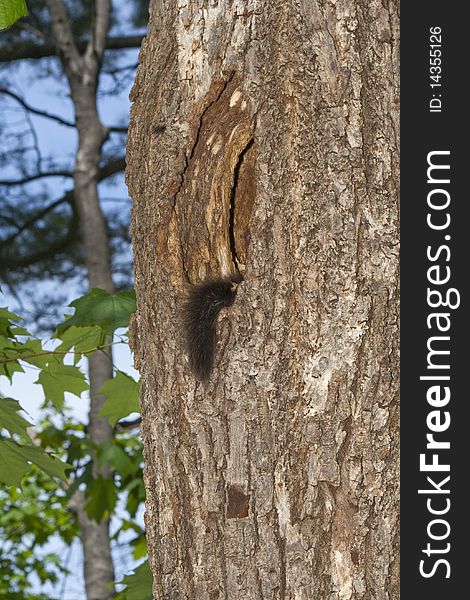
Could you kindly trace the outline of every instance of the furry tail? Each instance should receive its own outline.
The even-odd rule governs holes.
[[[216,328],[217,318],[220,310],[233,304],[238,286],[242,279],[239,274],[228,278],[214,279],[207,280],[190,288],[183,307],[183,321],[186,344],[190,367],[197,379],[204,382],[209,378],[213,366],[216,343]]]

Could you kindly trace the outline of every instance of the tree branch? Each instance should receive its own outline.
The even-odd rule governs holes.
[[[23,108],[31,113],[57,122],[62,125],[69,127],[76,127],[76,123],[62,118],[62,117],[37,109],[26,103],[26,101],[18,95],[6,88],[0,87],[0,93],[9,96],[19,103]],[[124,126],[107,126],[107,128],[110,132],[119,133],[127,133],[128,128]]]
[[[119,421],[116,425],[116,430],[121,431],[132,430],[130,429],[140,428],[141,422],[141,418],[139,417],[131,420],[125,420]]]
[[[73,178],[73,172],[62,170],[59,171],[43,172],[32,175],[16,180],[0,180],[0,185],[10,186],[21,185],[41,178],[50,177],[64,177]],[[125,169],[125,158],[119,158],[104,166],[99,170],[98,179],[100,181]],[[113,127],[109,131],[127,132],[127,128]]]
[[[82,64],[82,58],[76,46],[67,9],[63,0],[46,0],[46,4],[50,15],[52,30],[57,50],[61,57],[64,69],[69,71],[69,73],[79,77]]]
[[[108,177],[117,173],[124,170],[126,165],[126,159],[123,157],[114,160],[103,166],[100,170],[98,176],[98,181],[100,182]]]
[[[127,134],[128,130],[128,127],[124,126],[107,126],[107,129],[111,132],[116,133],[120,133]]]
[[[15,233],[10,236],[4,240],[0,241],[0,248],[4,247],[10,244],[22,233],[27,229],[33,225],[40,219],[44,217],[47,213],[56,208],[62,204],[69,202],[71,205],[73,201],[73,192],[69,191],[61,198],[53,202],[42,210],[37,213],[20,226]]]
[[[138,66],[138,63],[134,62],[133,63],[125,66],[116,66],[118,67],[105,66],[103,67],[101,72],[112,77],[116,75],[120,75],[125,71],[127,71],[136,70]]]
[[[70,18],[64,0],[45,0],[50,16],[52,30],[54,37],[54,42],[61,58],[64,69],[69,71],[69,75],[80,76],[83,64],[83,60],[76,46],[72,30]]]
[[[93,7],[93,16],[92,21],[91,34],[87,49],[85,54],[95,58],[99,64],[101,64],[106,46],[106,39],[110,21],[111,4],[110,0],[95,0]]]
[[[74,208],[74,191],[71,190],[67,192],[60,198],[56,200],[22,224],[13,234],[4,240],[0,241],[0,248],[8,246],[27,229],[34,225],[37,221],[45,216],[50,211],[67,202]],[[118,158],[104,166],[99,170],[98,180],[102,181],[108,177],[125,169],[125,158]]]
[[[21,179],[13,180],[0,180],[0,185],[10,186],[21,185],[39,179],[47,177],[66,177],[71,178],[73,177],[73,173],[69,171],[53,171],[49,172],[43,172],[37,173],[33,175],[27,176]]]
[[[75,123],[64,119],[58,115],[54,115],[42,110],[36,109],[31,106],[24,101],[20,96],[9,90],[5,88],[1,87],[0,89],[0,93],[9,96],[15,100],[28,111],[33,114],[56,121],[62,125],[70,127],[75,127]]]
[[[13,46],[0,48],[0,62],[11,62],[16,60],[35,59],[58,56],[55,46],[51,43],[37,44],[29,42],[18,42]],[[145,35],[136,35],[134,36],[115,36],[107,37],[106,42],[106,50],[117,50],[135,48],[139,48]],[[84,52],[90,40],[83,40],[76,43],[76,47],[80,53]]]
[[[45,248],[43,248],[32,254],[24,256],[18,256],[16,253],[14,256],[2,255],[2,268],[9,269],[14,269],[23,268],[42,260],[51,258],[68,247],[74,240],[78,238],[78,214],[72,202],[73,213],[69,223],[65,234]]]

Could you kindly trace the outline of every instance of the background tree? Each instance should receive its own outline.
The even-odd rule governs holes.
[[[149,29],[134,87],[127,161],[127,180],[134,203],[132,230],[138,311],[131,332],[143,384],[142,411],[147,499],[146,527],[155,598],[398,598],[398,415],[397,411],[398,257],[398,3],[348,1],[340,4],[273,2],[207,4],[199,1],[151,0]],[[181,300],[186,284],[239,271],[245,274],[234,305],[220,320],[216,365],[208,384],[199,384],[191,374],[182,349]]]
[[[53,292],[47,292],[47,286],[43,286],[39,297],[46,302],[35,302],[36,310],[27,303],[24,288],[47,278],[61,284],[72,281],[76,285],[85,280],[84,255],[78,230],[78,206],[74,193],[73,182],[77,137],[75,101],[68,91],[68,83],[57,55],[49,15],[44,2],[32,0],[29,4],[30,16],[9,30],[2,32],[0,100],[4,117],[1,124],[0,181],[2,208],[0,226],[0,262],[2,279],[31,313],[31,321],[47,323],[50,331],[52,319],[60,320],[62,307],[70,297],[54,288]],[[121,7],[124,19],[112,14],[113,22],[102,64],[97,77],[94,103],[111,123],[105,125],[106,141],[99,150],[99,171],[96,178],[110,242],[113,275],[119,287],[130,286],[131,265],[127,233],[129,216],[127,195],[116,184],[124,168],[124,147],[128,111],[127,92],[137,61],[137,50],[143,35],[125,35],[139,30],[145,1]],[[72,34],[79,51],[84,52],[90,37],[91,3],[69,2],[67,6]],[[135,17],[136,25],[130,30],[131,17]],[[38,100],[48,105],[38,107]]]
[[[129,30],[129,16],[139,25],[145,12],[145,3],[135,3],[133,11],[128,6],[125,22],[113,13],[110,0],[83,2],[57,0],[37,1],[29,1],[30,18],[2,34],[0,60],[3,64],[0,97],[5,107],[20,109],[21,118],[14,121],[2,119],[0,134],[3,140],[0,158],[2,194],[0,261],[2,278],[20,305],[25,302],[25,289],[35,280],[67,281],[113,292],[115,288],[114,275],[119,287],[129,285],[131,277],[127,235],[128,210],[114,201],[107,216],[100,201],[104,195],[98,184],[122,171],[124,164],[123,135],[126,131],[125,117],[119,123],[103,124],[98,112],[97,97],[101,94],[116,93],[125,88],[136,62],[135,50],[130,62],[122,55],[125,49],[138,48],[143,35]],[[84,566],[87,597],[102,600],[112,597],[114,576],[109,537],[109,518],[93,521],[85,510],[86,497],[78,491],[68,504],[78,518],[84,551]],[[98,391],[113,375],[110,345],[105,350],[89,356],[90,408],[87,436],[96,449],[108,445],[113,439],[113,429],[105,417],[98,416],[106,397]],[[52,77],[68,103],[62,116],[38,105],[17,89],[19,79],[25,88],[17,61],[37,59],[34,76],[50,83]],[[72,130],[78,145],[71,153],[65,154],[61,139],[55,152],[46,152],[33,120],[35,116]],[[41,316],[47,315],[50,329],[52,307],[54,316],[65,299],[54,287],[29,317],[42,325]],[[95,462],[93,479],[111,480],[113,473],[108,464]],[[57,179],[73,183],[73,187],[57,185]],[[34,77],[24,69],[22,76]]]

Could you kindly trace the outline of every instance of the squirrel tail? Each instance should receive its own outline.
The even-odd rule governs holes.
[[[213,366],[216,343],[216,325],[218,315],[221,309],[232,305],[235,299],[238,285],[242,280],[242,276],[238,274],[230,277],[206,280],[190,287],[183,306],[183,321],[185,338],[190,367],[197,379],[204,382],[209,378]]]

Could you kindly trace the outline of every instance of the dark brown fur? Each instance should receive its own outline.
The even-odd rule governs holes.
[[[210,279],[193,286],[189,290],[183,306],[183,321],[185,338],[190,367],[197,379],[204,382],[209,378],[213,366],[216,343],[216,328],[217,318],[220,310],[233,304],[236,296],[237,285],[242,279],[240,274],[229,278]]]

